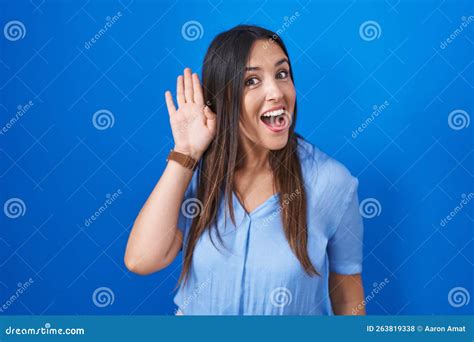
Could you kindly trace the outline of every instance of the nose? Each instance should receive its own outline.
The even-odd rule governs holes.
[[[266,96],[266,100],[269,101],[279,102],[283,97],[284,96],[283,92],[278,83],[274,80],[269,80],[271,81],[266,82],[265,88]]]

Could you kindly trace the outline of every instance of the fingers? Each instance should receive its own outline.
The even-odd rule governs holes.
[[[184,92],[184,85],[183,76],[179,75],[177,79],[177,98],[178,106],[181,106],[186,103]]]
[[[192,79],[191,70],[190,68],[185,68],[184,73],[184,94],[186,102],[190,103],[194,102],[194,92]]]
[[[199,78],[199,77],[195,72],[192,76],[193,85],[194,95],[194,102],[200,105],[203,105],[204,103],[204,99],[201,84]]]
[[[204,111],[204,113],[206,117],[206,125],[213,134],[216,132],[217,120],[216,121],[217,118],[216,114],[212,112],[208,106],[205,106]]]
[[[171,116],[176,112],[176,108],[173,101],[172,96],[170,91],[166,91],[165,94],[165,99],[169,114]]]
[[[186,103],[195,103],[203,105],[204,103],[203,93],[201,85],[199,78],[197,74],[192,74],[191,68],[184,68],[184,75],[179,75],[177,79],[177,99],[178,107]]]

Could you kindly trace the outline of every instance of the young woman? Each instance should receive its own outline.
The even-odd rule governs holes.
[[[296,92],[290,60],[284,44],[276,34],[260,27],[241,25],[218,35],[212,42],[203,61],[202,85],[197,75],[187,68],[177,79],[177,109],[168,90],[165,95],[175,145],[168,158],[166,169],[137,217],[127,245],[124,262],[130,271],[145,275],[164,269],[183,251],[183,264],[179,290],[174,299],[179,308],[179,315],[278,315],[365,314],[363,306],[364,295],[361,278],[363,229],[357,194],[358,180],[340,163],[328,156],[294,132],[296,120]]]

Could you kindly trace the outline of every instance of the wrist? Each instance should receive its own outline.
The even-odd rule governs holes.
[[[167,160],[168,161],[172,160],[173,161],[190,170],[195,171],[198,166],[199,160],[199,159],[192,157],[195,156],[197,157],[197,154],[189,153],[183,153],[187,151],[183,151],[179,149],[178,150],[172,149],[168,155]]]
[[[182,149],[178,147],[175,146],[173,149],[175,151],[189,156],[197,161],[201,158],[202,154],[202,153],[195,151],[190,151],[186,149]]]

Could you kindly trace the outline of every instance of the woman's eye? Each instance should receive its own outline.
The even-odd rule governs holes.
[[[285,70],[280,71],[277,75],[277,78],[279,78],[283,79],[288,77],[289,76],[289,72]]]
[[[258,80],[256,79],[258,78],[253,77],[251,78],[250,78],[245,81],[245,85],[247,86],[256,85]]]
[[[259,82],[258,78],[254,77],[251,77],[245,81],[245,86],[250,86],[257,85]],[[282,70],[277,73],[277,79],[285,79],[289,77],[289,71],[286,70]]]

